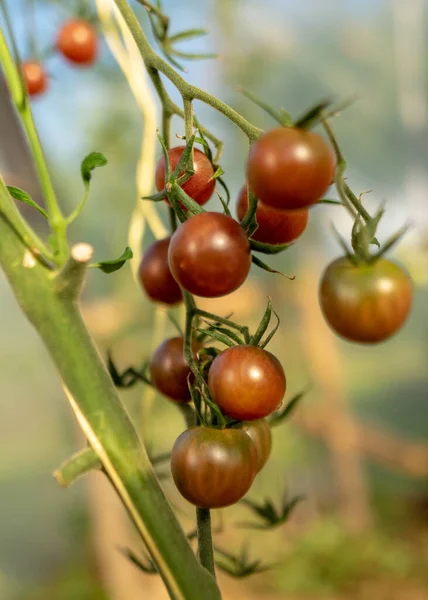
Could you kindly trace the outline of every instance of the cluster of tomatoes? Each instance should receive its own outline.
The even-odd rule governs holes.
[[[58,33],[55,45],[55,49],[71,63],[83,66],[88,66],[93,64],[96,59],[98,52],[98,37],[94,26],[88,21],[84,19],[73,18],[65,22],[60,29]],[[22,71],[27,91],[30,96],[36,96],[46,91],[49,79],[47,72],[44,65],[40,61],[32,59],[22,63]]]

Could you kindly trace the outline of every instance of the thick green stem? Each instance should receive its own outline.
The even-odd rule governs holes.
[[[214,556],[212,535],[210,509],[198,508],[196,509],[197,523],[198,551],[198,557],[201,564],[204,567],[215,577],[215,565]]]

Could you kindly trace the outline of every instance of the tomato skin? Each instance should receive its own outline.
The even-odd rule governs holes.
[[[378,259],[374,264],[354,266],[348,258],[342,257],[331,263],[323,273],[320,284],[319,297],[321,309],[327,322],[334,331],[347,340],[365,343],[374,343],[383,341],[398,331],[406,319],[411,308],[413,292],[411,279],[402,266],[384,258]]]
[[[240,345],[226,349],[214,359],[208,374],[208,384],[213,400],[228,417],[244,421],[251,421],[265,417],[274,411],[283,399],[286,387],[286,377],[283,369],[276,357],[266,350],[253,346]]]
[[[278,209],[284,210],[299,209],[310,206],[319,200],[333,181],[335,169],[335,159],[333,151],[325,140],[319,135],[310,131],[291,127],[278,127],[264,134],[251,146],[247,162],[247,176],[250,187],[263,203]]]
[[[184,357],[184,341],[182,337],[175,337],[166,340],[157,348],[153,354],[150,365],[151,379],[153,385],[168,398],[177,402],[188,402],[191,398],[188,386],[187,379],[191,371]],[[192,347],[195,355],[201,346],[194,340]]]
[[[286,244],[294,242],[305,231],[308,221],[309,213],[308,209],[295,210],[291,211],[278,210],[259,201],[258,202],[256,214],[258,228],[251,237],[258,242],[270,244]],[[247,186],[243,185],[238,196],[237,209],[237,217],[241,222],[244,217],[248,208],[248,195]]]
[[[191,503],[201,508],[220,508],[232,505],[242,498],[250,488],[257,471],[257,455],[255,446],[251,439],[244,431],[237,429],[224,429],[220,430],[206,427],[192,427],[181,434],[177,439],[172,450],[171,461],[171,470],[174,481],[181,494]]]
[[[234,219],[220,213],[210,212],[205,212],[194,216],[182,223],[171,238],[169,250],[169,265],[172,273],[177,282],[185,289],[195,295],[209,298],[224,296],[234,291],[245,281],[251,266],[251,257],[249,241],[243,229]]]
[[[30,96],[34,96],[42,93],[47,90],[48,82],[48,77],[42,65],[36,61],[28,61],[23,63],[22,64],[22,71],[25,84],[27,91]]]
[[[168,261],[168,250],[170,242],[170,237],[154,242],[145,252],[139,267],[138,275],[142,286],[147,295],[151,300],[169,305],[173,305],[182,301],[182,293],[179,286],[173,277],[169,268]]]
[[[72,63],[89,66],[93,64],[97,57],[98,53],[98,39],[97,34],[93,26],[86,20],[77,18],[66,21],[61,28],[58,34],[56,44],[59,51]]]
[[[247,422],[243,422],[239,427],[250,436],[256,448],[257,456],[257,473],[263,468],[270,456],[272,445],[272,438],[271,427],[266,419],[256,420]]]
[[[200,205],[204,205],[209,200],[213,193],[216,184],[216,180],[212,178],[214,174],[213,166],[206,155],[198,149],[194,147],[194,168],[195,174],[190,177],[181,187],[187,194]],[[165,186],[165,159],[162,154],[157,164],[155,176],[155,182],[158,191],[162,191]],[[175,169],[186,146],[173,147],[168,152],[171,172]]]

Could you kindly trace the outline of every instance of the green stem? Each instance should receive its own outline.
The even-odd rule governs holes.
[[[198,557],[201,564],[204,567],[215,577],[215,566],[213,545],[211,525],[210,509],[198,508],[196,509],[197,525],[198,549]]]
[[[228,319],[200,309],[196,307],[195,311],[196,315],[223,324],[240,332],[244,337],[246,344],[250,343],[250,337],[249,330],[247,326],[242,326]]]
[[[102,464],[93,449],[88,447],[79,451],[65,461],[53,474],[58,483],[62,487],[67,487],[76,481],[77,479],[94,470],[102,470]]]

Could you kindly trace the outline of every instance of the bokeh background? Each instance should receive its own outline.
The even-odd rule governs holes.
[[[270,348],[282,361],[288,377],[287,399],[304,388],[310,389],[291,421],[274,430],[274,451],[268,466],[258,477],[248,497],[258,501],[267,496],[279,503],[284,492],[305,497],[288,523],[266,534],[240,528],[235,524],[252,516],[242,505],[214,515],[218,546],[234,553],[247,544],[252,557],[273,565],[270,571],[239,581],[220,576],[225,598],[308,599],[422,599],[428,596],[428,312],[428,215],[427,38],[427,3],[423,0],[263,0],[163,0],[175,30],[206,26],[209,36],[183,46],[190,51],[220,52],[220,60],[188,63],[188,80],[229,102],[259,127],[272,127],[270,119],[235,90],[240,85],[296,116],[324,97],[343,99],[357,94],[358,100],[333,122],[349,166],[348,180],[357,193],[373,190],[364,200],[371,211],[387,200],[387,211],[379,236],[384,239],[409,220],[413,228],[392,254],[406,265],[415,280],[415,306],[407,325],[391,341],[372,347],[360,347],[338,340],[324,323],[317,302],[317,286],[323,268],[341,252],[331,232],[331,222],[346,235],[352,225],[341,207],[321,206],[311,210],[309,229],[292,249],[272,259],[271,264],[297,278],[293,281],[254,270],[248,282],[236,293],[211,305],[219,315],[234,311],[236,319],[254,327],[270,294],[283,323]],[[4,277],[0,278],[0,594],[1,600],[106,600],[161,599],[167,596],[155,576],[143,576],[118,552],[118,546],[131,546],[138,554],[143,551],[116,499],[96,474],[65,491],[58,488],[51,472],[83,443],[51,362],[38,337],[22,315]],[[51,79],[48,93],[33,102],[35,117],[63,206],[70,210],[81,196],[80,160],[93,149],[105,153],[110,164],[95,176],[89,204],[71,232],[73,240],[93,243],[98,260],[117,257],[126,245],[128,224],[136,199],[135,173],[143,125],[128,85],[104,43],[98,63],[88,70],[70,68],[54,54],[46,60]],[[142,364],[153,348],[153,325],[158,338],[173,333],[172,325],[144,299],[127,267],[112,276],[92,271],[83,300],[83,313],[104,355],[110,347],[120,367]],[[122,395],[154,454],[167,451],[183,427],[182,416],[163,397],[147,398],[148,390],[133,388]],[[34,174],[3,84],[0,88],[0,167],[7,181],[38,195]],[[198,118],[226,142],[222,162],[233,199],[244,180],[246,139],[235,127],[211,109],[197,105]],[[72,2],[37,0],[35,24],[40,48],[48,50],[60,25],[75,9]],[[28,54],[28,31],[35,27],[24,0],[7,1],[22,55]],[[192,512],[165,478],[164,484],[187,530],[192,530]],[[144,10],[132,2],[146,31],[150,31]],[[172,131],[183,135],[182,123],[176,120]]]

